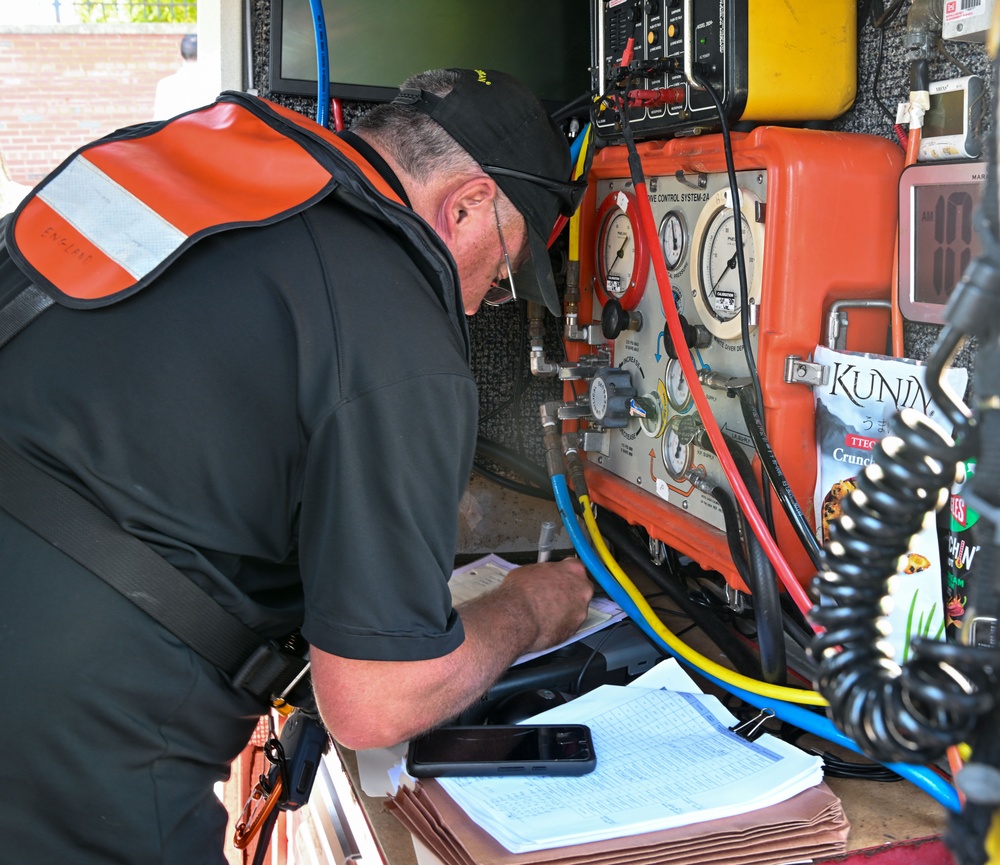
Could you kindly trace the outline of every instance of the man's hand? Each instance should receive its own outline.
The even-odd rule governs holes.
[[[459,607],[465,633],[464,643],[447,656],[422,661],[394,662],[355,660],[332,655],[313,647],[310,654],[314,687],[323,718],[330,733],[343,744],[356,749],[389,746],[449,720],[479,698],[520,655],[554,646],[571,636],[585,619],[593,588],[582,564],[576,557],[561,561],[530,565],[512,570],[498,588]]]
[[[589,603],[593,595],[593,587],[580,560],[576,558],[569,558],[562,561],[528,565],[511,571],[495,593],[501,597],[510,596],[512,602],[524,603],[527,614],[537,623],[538,635],[521,653],[542,650],[562,642],[573,635],[586,618]],[[465,617],[464,607],[458,609]]]

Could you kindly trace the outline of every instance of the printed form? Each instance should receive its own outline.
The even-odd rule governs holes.
[[[537,715],[530,723],[586,723],[592,730],[598,766],[592,774],[576,777],[441,778],[438,782],[471,818],[511,852],[520,853],[671,828],[751,811],[781,802],[822,781],[822,760],[767,734],[752,742],[728,730],[738,722],[716,698],[702,694],[605,685],[571,702]]]

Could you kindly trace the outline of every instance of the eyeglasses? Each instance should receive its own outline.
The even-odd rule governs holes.
[[[562,215],[570,216],[575,212],[587,188],[587,184],[585,180],[571,181],[564,181],[504,167],[487,164],[481,164],[481,168],[489,175],[495,175],[506,176],[532,183],[556,194],[560,202]]]
[[[500,243],[507,271],[506,279],[497,278],[491,285],[483,299],[484,303],[490,306],[499,306],[516,299],[516,294],[513,276],[513,269],[501,225],[496,199],[494,197],[493,204]]]

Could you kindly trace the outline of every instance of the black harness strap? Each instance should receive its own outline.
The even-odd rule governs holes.
[[[0,310],[0,349],[18,334],[39,315],[54,304],[52,298],[34,285],[30,284],[17,295]]]
[[[234,678],[234,683],[264,700],[281,694],[300,675],[307,662],[259,636],[143,542],[126,532],[106,513],[56,479],[31,464],[0,439],[0,507],[121,593],[207,660]]]
[[[234,683],[264,701],[281,694],[300,677],[308,662],[258,635],[152,549],[119,526],[108,514],[44,471],[40,470],[0,439],[0,506],[16,519],[110,585],[202,656],[233,678]],[[38,287],[30,283],[0,309],[0,349],[4,346],[56,302]],[[5,251],[8,216],[0,217],[0,254]]]
[[[4,346],[44,311],[52,306],[55,301],[47,294],[27,280],[25,287],[0,309],[0,349]],[[0,217],[0,256],[7,251],[6,236],[10,214]]]

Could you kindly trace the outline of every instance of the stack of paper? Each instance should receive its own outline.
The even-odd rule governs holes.
[[[822,761],[767,734],[752,742],[727,729],[738,722],[716,698],[690,691],[641,688],[642,678],[628,687],[605,686],[531,720],[540,723],[585,723],[591,727],[598,764],[594,773],[577,778],[551,777],[453,778],[421,783],[415,790],[401,789],[390,805],[400,819],[447,863],[603,862],[608,861],[773,863],[843,852],[848,826],[838,799],[822,783]],[[640,858],[614,859],[623,849],[644,851]]]
[[[423,782],[414,789],[402,788],[386,805],[442,865],[769,865],[825,859],[844,853],[849,827],[838,798],[824,785],[814,787],[777,806],[724,819],[645,834],[522,854],[510,853],[473,823],[435,782]]]

